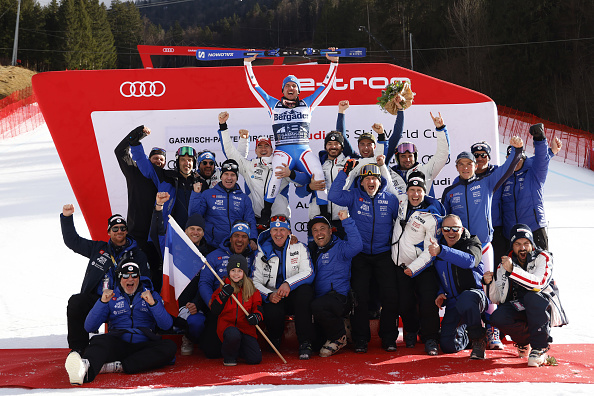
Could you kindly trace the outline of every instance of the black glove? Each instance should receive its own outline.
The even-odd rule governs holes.
[[[533,125],[529,128],[529,132],[532,136],[534,141],[542,141],[546,139],[546,137],[544,133],[544,125],[541,123]]]
[[[352,169],[356,167],[358,163],[358,161],[354,159],[350,159],[346,161],[343,171],[348,175]]]
[[[140,140],[146,136],[144,132],[144,125],[141,125],[132,130],[128,136],[129,144],[132,146],[136,146],[140,144]]]
[[[224,304],[232,294],[233,294],[234,290],[233,286],[231,284],[227,284],[225,285],[224,285],[219,294],[219,297]]]
[[[247,320],[249,324],[254,326],[258,324],[258,323],[262,321],[262,317],[261,314],[256,312],[257,313],[253,313],[247,316]]]

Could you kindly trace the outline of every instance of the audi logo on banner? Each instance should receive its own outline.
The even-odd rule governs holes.
[[[174,48],[163,48],[162,51],[168,53],[173,53],[175,51]]]
[[[122,83],[120,87],[120,92],[122,96],[127,97],[152,97],[150,96],[158,97],[162,96],[166,92],[165,84],[160,81],[137,81],[133,82],[127,81]]]
[[[293,227],[296,232],[307,232],[307,222],[297,222],[293,224]]]

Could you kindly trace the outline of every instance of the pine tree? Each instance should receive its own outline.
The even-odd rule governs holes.
[[[87,9],[92,22],[93,42],[93,52],[92,56],[94,69],[108,69],[115,68],[117,56],[113,37],[107,17],[107,7],[103,4],[99,4],[99,0],[87,0]]]
[[[141,67],[141,63],[137,48],[137,44],[142,44],[143,26],[139,11],[132,2],[123,2],[116,0],[111,2],[111,7],[108,13],[108,19],[114,39],[115,45],[117,49],[117,68],[130,68]]]

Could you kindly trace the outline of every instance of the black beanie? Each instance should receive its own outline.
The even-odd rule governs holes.
[[[242,255],[238,254],[234,254],[229,257],[229,258],[227,266],[227,274],[229,275],[230,271],[234,268],[239,268],[243,271],[246,276],[248,276],[248,266],[247,259]]]
[[[155,147],[150,151],[149,156],[150,159],[153,155],[161,155],[165,157],[166,157],[166,153],[164,149],[156,147]]]
[[[532,231],[528,225],[519,223],[515,225],[512,229],[510,233],[510,244],[513,245],[514,241],[521,238],[525,238],[529,240],[534,248],[536,246],[533,237]]]
[[[205,220],[200,214],[196,213],[194,214],[188,218],[187,222],[186,222],[184,230],[191,226],[197,226],[205,230]]]
[[[341,144],[342,147],[344,147],[344,137],[341,132],[336,131],[332,131],[326,135],[324,143],[324,149],[329,141],[336,141]]]
[[[221,171],[221,174],[230,171],[234,173],[238,176],[239,167],[238,162],[232,159],[227,159],[222,163],[220,171]]]
[[[419,171],[413,171],[408,177],[407,185],[407,189],[412,186],[421,187],[426,193],[425,177],[423,173]]]
[[[119,214],[115,214],[109,218],[108,221],[108,227],[107,231],[109,232],[113,226],[118,225],[122,225],[127,226],[126,220]]]
[[[479,151],[484,151],[491,159],[491,147],[487,142],[483,141],[476,143],[471,146],[471,153],[474,154]]]

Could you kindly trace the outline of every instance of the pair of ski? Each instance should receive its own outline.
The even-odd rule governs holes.
[[[344,48],[335,50],[323,49],[304,48],[297,50],[283,50],[279,49],[269,50],[260,50],[248,51],[244,50],[208,49],[196,49],[196,58],[201,61],[236,59],[248,58],[257,55],[261,57],[284,57],[291,56],[314,57],[322,57],[328,55],[340,57],[366,57],[366,48]]]

